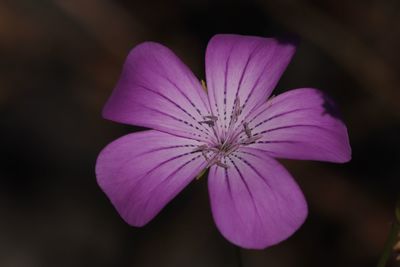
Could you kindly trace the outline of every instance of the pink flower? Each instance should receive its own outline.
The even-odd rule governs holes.
[[[271,98],[272,91],[295,52],[295,46],[289,42],[283,42],[277,39],[235,35],[216,35],[209,42],[206,53],[206,70],[207,92],[189,69],[167,48],[158,43],[148,42],[138,45],[130,52],[117,85],[103,110],[104,117],[117,122],[154,129],[126,135],[109,144],[98,156],[96,168],[97,181],[124,220],[132,226],[143,226],[156,216],[158,212],[203,170],[209,167],[208,184],[212,213],[216,224],[223,236],[236,245],[246,248],[262,249],[286,239],[301,226],[307,215],[307,205],[301,190],[288,172],[274,158],[345,162],[350,160],[351,152],[346,127],[336,115],[331,101],[319,90],[308,88],[296,89]]]

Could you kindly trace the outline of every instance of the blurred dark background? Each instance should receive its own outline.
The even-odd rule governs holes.
[[[400,191],[400,93],[399,89],[400,53],[400,2],[396,0],[374,1],[316,0],[302,1],[287,0],[279,1],[254,0],[248,1],[174,0],[170,1],[52,0],[0,0],[0,13],[0,266],[205,266],[340,267],[375,266],[380,255],[393,218],[394,203]],[[211,217],[205,179],[195,181],[145,228],[136,229],[125,224],[96,184],[94,172],[95,161],[100,149],[113,140],[137,129],[101,119],[101,109],[118,78],[125,57],[131,48],[142,41],[151,40],[165,44],[177,53],[192,69],[199,78],[204,78],[204,53],[209,38],[217,33],[234,33],[269,36],[291,33],[300,36],[301,40],[297,53],[274,94],[290,89],[310,86],[322,89],[335,99],[348,126],[353,152],[353,161],[343,165],[314,162],[284,161],[301,186],[309,202],[310,215],[302,228],[287,241],[263,251],[238,250],[219,234]],[[392,257],[388,266],[397,266]]]

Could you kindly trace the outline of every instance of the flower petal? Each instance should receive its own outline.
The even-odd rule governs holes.
[[[235,99],[238,98],[242,109],[242,115],[245,115],[256,106],[264,102],[271,93],[292,57],[295,51],[295,46],[293,43],[272,38],[265,38],[249,36],[223,34],[214,36],[209,42],[206,53],[206,74],[209,98],[212,112],[220,118],[218,124],[222,132],[226,132],[229,127],[230,119],[232,115]]]
[[[209,115],[209,106],[206,94],[202,88],[200,83],[189,69],[179,59],[172,51],[160,44],[151,42],[145,42],[132,49],[125,62],[121,76],[111,96],[103,109],[103,116],[108,119],[123,123],[146,127],[170,133],[176,135],[201,140],[207,139],[211,134],[210,128],[199,122],[204,120],[202,116]]]
[[[309,160],[316,160],[334,162],[346,162],[350,160],[351,156],[351,149],[346,127],[339,117],[335,106],[330,98],[319,90],[307,88],[289,91],[271,99],[251,114],[249,124],[252,134],[262,134],[262,138],[255,144],[251,146],[268,152],[272,157]]]
[[[261,249],[275,244],[284,240],[294,233],[303,223],[307,215],[307,206],[303,194],[289,173],[276,161],[263,152],[249,148],[242,148],[226,159],[227,169],[215,166],[211,167],[209,174],[209,189],[212,212],[216,224],[223,236],[235,244],[244,248]]]
[[[109,198],[123,219],[129,224],[135,226],[142,226],[148,222],[195,177],[206,165],[201,153],[193,152],[196,141],[152,130],[127,135],[109,144],[100,154],[97,160],[96,167],[97,182]]]

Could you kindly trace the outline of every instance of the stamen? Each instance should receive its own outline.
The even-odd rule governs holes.
[[[215,126],[215,122],[211,120],[207,120],[209,121],[199,121],[200,124],[206,124],[210,127],[214,127]]]
[[[234,111],[235,111],[237,116],[240,115],[241,111],[240,103],[240,99],[237,97],[234,102]]]
[[[218,117],[213,115],[205,115],[207,116],[203,116],[204,121],[199,121],[200,124],[206,124],[210,127],[214,127],[215,125],[215,123],[218,119]]]
[[[192,152],[201,152],[203,157],[204,157],[206,161],[209,161],[209,156],[208,158],[207,152],[211,152],[218,153],[219,151],[219,150],[213,147],[209,147],[208,145],[204,144],[196,147]]]
[[[246,145],[252,144],[256,142],[258,140],[262,138],[262,135],[255,135],[253,136],[252,136],[242,142],[241,143],[241,144]]]
[[[237,150],[240,146],[239,144],[236,144],[234,145],[227,150],[224,154],[226,155],[224,156],[229,156],[229,155]]]
[[[250,137],[251,139],[252,134],[251,133],[251,129],[249,127],[247,122],[244,122],[243,124],[245,133],[249,139]]]
[[[216,121],[218,120],[218,117],[213,115],[207,115],[202,117],[205,119],[208,119],[215,122]]]
[[[234,102],[233,112],[232,117],[232,122],[236,122],[242,111],[241,109],[240,102],[239,98],[237,97]]]
[[[199,121],[200,124],[206,124],[211,127],[215,134],[217,141],[212,143],[200,145],[193,150],[196,152],[200,152],[206,161],[206,169],[214,165],[226,169],[230,167],[225,163],[224,158],[228,157],[242,146],[248,145],[254,143],[263,136],[260,134],[253,135],[248,122],[242,122],[244,130],[238,131],[233,128],[242,112],[242,108],[238,97],[236,97],[233,107],[229,127],[222,137],[221,133],[217,133],[215,126],[219,118],[212,114],[203,116],[203,121]],[[244,137],[239,136],[244,133],[245,133]]]
[[[218,153],[216,154],[211,158],[208,158],[207,161],[208,162],[206,166],[206,168],[210,167],[220,161],[219,157],[221,156]]]
[[[202,156],[206,159],[204,160],[209,161],[209,159],[207,155],[205,150],[204,150],[200,152],[202,153]]]
[[[204,144],[202,145],[201,145],[195,148],[192,152],[198,152],[203,151],[209,147],[205,144]]]

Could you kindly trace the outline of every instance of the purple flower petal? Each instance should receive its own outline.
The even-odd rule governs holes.
[[[127,135],[118,139],[107,146],[99,155],[96,165],[96,174],[98,183],[109,198],[123,219],[129,224],[135,226],[142,226],[148,222],[195,177],[204,168],[206,164],[201,154],[192,152],[196,148],[195,141],[156,131],[145,131]]]
[[[204,120],[203,116],[210,114],[207,97],[199,82],[192,73],[176,56],[173,52],[160,44],[150,42],[146,42],[135,47],[130,53],[126,61],[120,78],[111,96],[103,109],[103,116],[108,119],[123,123],[146,127],[170,133],[176,135],[199,140],[205,140],[210,138],[211,134],[209,127],[199,122]]]
[[[220,34],[213,37],[209,42],[206,53],[206,75],[210,105],[214,115],[219,116],[218,126],[223,133],[228,128],[235,104],[235,100],[238,99],[242,110],[242,115],[245,115],[256,106],[264,102],[271,93],[292,57],[295,51],[295,46],[293,43],[285,42],[272,38],[265,38],[248,36]]]
[[[224,237],[233,243],[244,248],[261,249],[275,244],[289,237],[301,226],[307,215],[307,206],[303,194],[289,173],[276,161],[263,152],[249,148],[242,148],[229,156],[225,163],[230,167],[226,169],[215,166],[210,168],[208,185],[213,216],[217,226]]]
[[[284,158],[308,160],[315,160],[335,162],[346,162],[350,160],[351,156],[351,149],[346,127],[338,116],[335,108],[331,100],[319,90],[307,88],[289,91],[269,100],[252,113],[249,117],[249,127],[254,135],[261,134],[262,138],[255,144],[251,145],[252,147],[266,151],[273,157]]]

